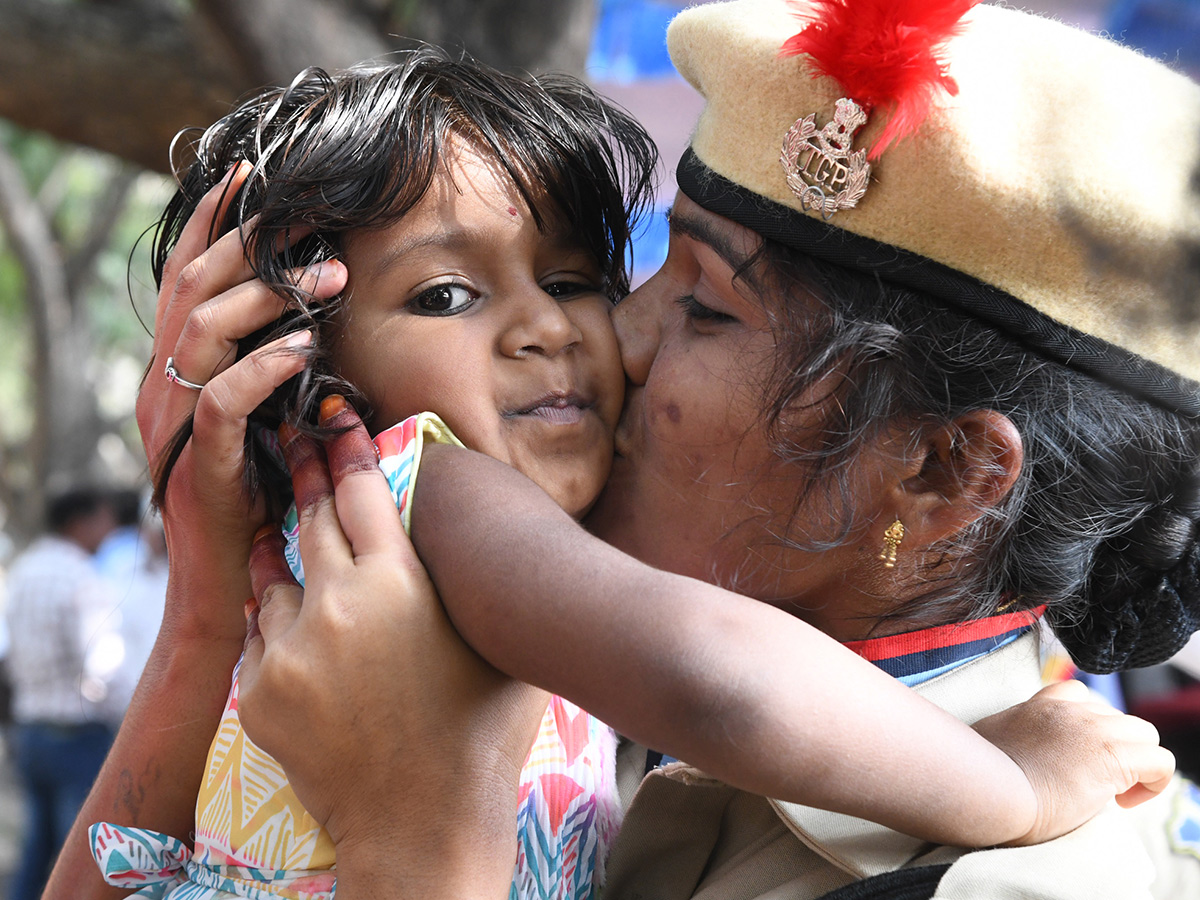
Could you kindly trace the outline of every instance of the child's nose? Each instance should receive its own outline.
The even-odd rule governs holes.
[[[534,354],[552,357],[582,341],[582,333],[567,314],[564,303],[555,299],[542,290],[538,288],[526,293],[518,303],[512,304],[512,318],[501,339],[501,349],[504,354],[516,358]]]

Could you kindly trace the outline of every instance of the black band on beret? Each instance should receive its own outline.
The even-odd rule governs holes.
[[[769,239],[840,266],[868,272],[906,289],[927,295],[980,319],[1035,352],[1171,412],[1200,419],[1200,385],[1152,361],[1055,320],[1008,293],[926,257],[845,230],[762,197],[711,170],[688,147],[677,168],[677,182],[681,191],[702,207],[749,228]]]

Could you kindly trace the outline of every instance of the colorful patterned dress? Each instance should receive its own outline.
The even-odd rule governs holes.
[[[326,832],[305,811],[293,793],[279,764],[247,738],[238,720],[238,677],[235,669],[230,695],[210,750],[196,809],[194,851],[177,839],[159,833],[105,823],[91,826],[92,851],[108,883],[136,890],[136,896],[182,900],[274,900],[326,900],[334,896],[336,877],[334,845]],[[604,861],[619,824],[620,810],[615,777],[616,736],[612,729],[561,697],[552,697],[521,775],[517,815],[518,851],[510,897],[514,900],[591,900],[602,882]],[[424,442],[460,443],[436,415],[424,412],[383,432],[374,439],[406,531]],[[284,522],[289,563],[303,584],[296,534],[298,530],[294,507]]]

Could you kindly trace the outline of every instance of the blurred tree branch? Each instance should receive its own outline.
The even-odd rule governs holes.
[[[0,0],[0,28],[5,36],[6,51],[0,55],[0,115],[24,127],[45,131],[58,138],[98,148],[160,171],[167,169],[167,149],[174,134],[186,125],[210,122],[222,115],[244,87],[234,63],[198,20],[166,9],[152,10],[135,3],[64,3],[41,0]]]
[[[195,0],[191,5],[159,0],[0,0],[0,31],[5,37],[5,52],[0,55],[0,116],[27,128],[45,131],[60,139],[92,146],[158,171],[169,171],[167,149],[173,136],[185,127],[207,125],[226,112],[239,96],[266,83],[286,83],[306,66],[342,67],[423,40],[468,50],[480,59],[506,69],[583,71],[594,17],[594,0],[433,0],[398,2],[379,0]]]
[[[89,312],[82,296],[102,250],[107,246],[137,172],[125,165],[109,180],[91,210],[90,220],[73,248],[54,227],[56,209],[46,209],[30,189],[18,163],[4,143],[0,141],[0,219],[9,247],[24,272],[24,306],[33,341],[29,382],[33,389],[34,428],[20,455],[30,474],[27,485],[6,484],[7,502],[14,506],[14,520],[28,529],[40,520],[46,489],[57,482],[89,475],[96,477],[96,450],[101,435],[108,429],[99,411],[91,372],[94,344]]]

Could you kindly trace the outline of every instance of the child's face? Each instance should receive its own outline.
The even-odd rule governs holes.
[[[402,220],[387,227],[351,233],[343,257],[349,271],[348,302],[334,348],[334,363],[342,375],[362,390],[375,409],[375,431],[424,410],[439,414],[467,446],[512,465],[540,485],[566,510],[577,517],[589,507],[606,481],[611,460],[613,434],[623,401],[624,375],[610,319],[611,304],[601,289],[599,267],[564,224],[541,234],[513,184],[463,142],[446,153],[447,168],[435,178],[426,196]]]

